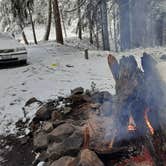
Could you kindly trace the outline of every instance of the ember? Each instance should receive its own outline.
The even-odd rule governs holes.
[[[128,131],[136,131],[136,126],[133,118],[131,114],[129,118]]]

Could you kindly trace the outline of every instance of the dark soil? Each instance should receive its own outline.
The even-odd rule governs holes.
[[[32,142],[33,142],[31,138],[25,138],[25,137],[20,139],[15,136],[11,135],[10,136],[4,137],[5,136],[0,136],[0,166],[32,166],[32,162],[33,162],[35,157],[33,153],[33,149]]]

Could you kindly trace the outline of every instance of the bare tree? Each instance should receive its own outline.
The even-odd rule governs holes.
[[[44,36],[44,40],[48,40],[49,38],[51,27],[52,13],[52,0],[49,0],[48,9],[48,21],[47,22],[46,31]]]
[[[107,4],[106,0],[101,0],[100,3],[101,18],[102,33],[103,47],[104,50],[110,50],[109,37],[108,25],[107,10]]]
[[[81,13],[80,0],[77,0],[78,12],[78,35],[79,39],[82,39],[82,26]]]
[[[62,30],[61,21],[59,9],[58,0],[53,0],[53,10],[55,23],[56,37],[56,41],[59,43],[63,44],[64,42],[63,41],[63,37]]]
[[[32,28],[33,36],[35,45],[36,44],[38,43],[37,40],[36,36],[35,27],[32,16],[33,6],[33,0],[28,0],[27,2],[27,6],[29,15]]]

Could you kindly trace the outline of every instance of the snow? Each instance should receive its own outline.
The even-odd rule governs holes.
[[[57,44],[54,42],[49,42],[47,43],[41,43],[37,46],[32,45],[27,48],[28,52],[28,59],[29,65],[22,67],[13,68],[7,69],[0,69],[0,74],[1,78],[0,85],[0,134],[9,133],[15,132],[15,127],[14,123],[19,119],[25,117],[22,109],[24,106],[26,101],[32,97],[36,97],[40,100],[44,101],[48,99],[53,99],[60,95],[60,96],[64,96],[70,93],[70,90],[80,86],[90,89],[91,87],[91,83],[95,81],[96,87],[100,90],[107,90],[114,94],[114,87],[115,83],[112,76],[107,64],[106,52],[97,53],[97,51],[90,51],[90,59],[85,61],[84,55],[84,51],[81,50],[72,46],[66,45],[62,46]],[[36,111],[37,106],[33,106],[33,107],[26,110],[31,112],[29,116],[33,116],[35,109]],[[65,65],[70,65],[74,67],[68,67]]]

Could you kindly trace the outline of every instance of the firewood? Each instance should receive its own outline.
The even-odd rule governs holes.
[[[84,138],[83,149],[88,149],[89,148],[90,136],[89,127],[85,127],[84,132]]]

